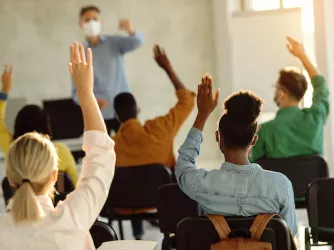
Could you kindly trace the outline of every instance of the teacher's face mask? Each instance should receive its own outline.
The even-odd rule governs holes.
[[[91,21],[87,22],[83,25],[83,29],[86,36],[89,37],[99,36],[101,32],[101,22],[99,21],[93,20],[89,20]]]

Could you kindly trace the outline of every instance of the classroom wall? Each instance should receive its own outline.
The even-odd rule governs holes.
[[[117,21],[121,18],[128,18],[132,20],[137,28],[144,33],[145,44],[142,48],[126,57],[126,68],[132,88],[142,111],[140,117],[142,121],[166,113],[176,101],[173,88],[165,74],[156,65],[152,58],[152,46],[156,43],[165,46],[167,52],[181,78],[188,88],[195,90],[202,74],[207,72],[214,74],[214,62],[212,8],[211,1],[201,0],[97,0],[93,1],[83,0],[59,0],[55,1],[35,0],[0,0],[0,65],[7,63],[12,63],[14,67],[14,86],[11,97],[26,97],[29,103],[39,103],[44,99],[49,99],[69,97],[71,89],[67,65],[68,59],[68,46],[72,41],[83,41],[83,34],[78,25],[78,13],[81,6],[93,3],[101,8],[104,21],[104,32],[109,35],[117,31]],[[214,140],[214,129],[217,116],[213,116],[206,129],[201,158],[204,161],[217,159],[218,155]],[[194,119],[193,113],[181,130],[175,144],[177,149],[185,137]]]

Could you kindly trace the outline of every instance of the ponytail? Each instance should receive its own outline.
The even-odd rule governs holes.
[[[15,224],[19,224],[23,222],[35,222],[39,220],[44,216],[44,212],[41,206],[38,201],[36,196],[32,188],[31,183],[27,182],[23,182],[21,186],[17,190],[14,196],[12,205],[11,210],[12,216]]]
[[[39,221],[44,216],[44,212],[37,198],[37,195],[45,195],[49,194],[54,190],[52,176],[54,172],[58,167],[58,159],[56,150],[52,142],[46,137],[40,134],[35,132],[25,134],[16,139],[12,144],[8,153],[6,171],[7,176],[10,182],[16,190],[13,200],[11,211],[12,217],[15,224],[28,223],[33,223]]]

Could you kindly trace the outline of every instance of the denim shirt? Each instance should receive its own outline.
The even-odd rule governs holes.
[[[222,214],[226,216],[251,216],[263,213],[279,213],[287,223],[293,234],[296,235],[297,231],[297,225],[295,209],[294,196],[292,185],[289,179],[281,173],[263,170],[258,164],[241,165],[237,165],[227,162],[223,163],[220,170],[208,170],[196,168],[196,159],[200,151],[200,145],[202,141],[202,132],[195,128],[191,128],[186,140],[179,150],[179,155],[175,169],[177,180],[182,191],[199,204],[199,215],[210,214]]]
[[[131,92],[131,91],[124,67],[124,55],[129,52],[133,51],[140,47],[143,43],[143,34],[137,31],[134,35],[124,36],[118,35],[102,36],[98,44],[92,47],[86,42],[84,44],[85,48],[91,47],[93,56],[94,78],[94,93],[97,98],[105,99],[108,103],[108,106],[102,110],[103,119],[110,119],[115,118],[114,107],[114,98],[119,94],[123,92]],[[77,90],[72,82],[72,96],[74,101],[78,103]]]

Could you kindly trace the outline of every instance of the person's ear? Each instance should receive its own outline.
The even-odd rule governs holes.
[[[254,135],[253,140],[252,138],[251,146],[255,146],[255,145],[258,140],[258,135]]]
[[[83,28],[84,23],[82,19],[83,18],[80,18],[79,23],[80,28]]]
[[[58,178],[58,169],[54,169],[56,170],[53,170],[52,177],[52,182],[55,183],[57,182]]]

